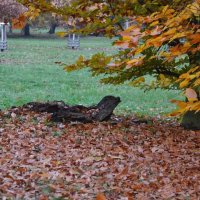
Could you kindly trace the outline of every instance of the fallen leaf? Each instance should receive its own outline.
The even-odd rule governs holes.
[[[98,193],[100,194],[97,194],[96,200],[106,200],[106,198],[104,194],[102,193]]]

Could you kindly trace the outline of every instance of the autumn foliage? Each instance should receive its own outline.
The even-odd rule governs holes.
[[[75,26],[73,31],[85,34],[93,32],[102,32],[107,36],[112,37],[117,35],[120,37],[113,44],[120,50],[114,55],[109,56],[102,53],[93,55],[90,59],[86,59],[81,56],[75,64],[64,67],[68,71],[78,70],[84,68],[89,68],[93,76],[103,74],[106,76],[100,81],[104,83],[115,84],[127,83],[147,90],[156,88],[173,89],[179,89],[183,91],[187,98],[187,102],[173,100],[180,108],[171,115],[183,114],[189,110],[200,111],[200,90],[199,92],[200,84],[199,78],[200,74],[200,68],[199,64],[200,58],[200,23],[199,19],[200,11],[200,0],[190,1],[182,1],[178,0],[170,1],[155,0],[149,1],[133,1],[129,0],[123,1],[95,1],[77,0],[71,1],[69,5],[57,6],[51,2],[49,4],[42,0],[37,0],[33,2],[28,0],[20,0],[20,2],[27,6],[33,7],[41,11],[46,11],[53,12],[61,16],[69,22]],[[123,24],[127,20],[129,20],[130,27],[124,30]],[[77,30],[76,23],[81,23],[84,25]]]
[[[15,0],[1,0],[0,3],[0,20],[9,20],[11,18],[15,18],[19,16],[21,14],[26,11],[25,7],[20,4]]]
[[[151,70],[153,76],[157,79],[152,83],[158,87],[170,88],[176,87],[185,90],[185,94],[189,102],[173,101],[181,108],[172,114],[177,114],[186,112],[190,110],[196,111],[200,111],[199,91],[200,87],[200,73],[199,60],[200,40],[199,23],[198,19],[200,12],[200,1],[196,1],[193,3],[189,4],[181,11],[173,9],[169,5],[164,7],[160,12],[156,12],[149,16],[142,17],[140,16],[132,19],[137,23],[121,33],[121,39],[114,44],[130,49],[127,51],[127,57],[121,62],[115,61],[113,66],[122,67],[121,69],[132,70],[133,67],[138,69],[134,72],[142,71],[139,76],[136,74],[135,78],[138,76],[136,80],[134,79],[132,83],[134,85],[138,84],[142,85],[145,81],[144,75],[148,75]],[[145,23],[145,27],[140,26]],[[105,80],[109,82],[109,78]],[[128,81],[132,79],[124,79]]]

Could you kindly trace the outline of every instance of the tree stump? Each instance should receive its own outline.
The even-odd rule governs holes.
[[[119,97],[109,96],[105,96],[98,104],[93,106],[87,107],[80,105],[70,106],[66,104],[62,101],[57,101],[42,103],[36,102],[32,102],[24,105],[23,107],[38,112],[45,112],[53,114],[51,119],[56,122],[72,122],[76,121],[86,123],[96,121],[100,121],[98,122],[109,120],[112,115],[114,110],[116,107],[121,101]]]
[[[182,126],[187,129],[196,130],[200,130],[200,112],[195,113],[195,111],[189,111],[185,113],[182,118],[181,123]]]

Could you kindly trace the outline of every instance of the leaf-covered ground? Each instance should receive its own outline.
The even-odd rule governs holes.
[[[42,114],[31,112],[21,108],[17,108],[7,111],[0,111],[0,199],[36,199],[40,200],[53,199],[67,199],[82,200],[93,199],[102,200],[106,199],[111,200],[131,200],[135,199],[139,200],[164,199],[197,200],[200,196],[200,131],[187,131],[180,127],[175,122],[164,122],[157,120],[153,120],[146,123],[136,123],[131,117],[127,119],[123,118],[121,122],[117,123],[109,122],[89,124],[79,124],[73,123],[69,124],[53,123],[49,121],[50,116],[44,113]]]

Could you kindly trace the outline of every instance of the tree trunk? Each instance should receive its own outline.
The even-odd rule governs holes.
[[[194,130],[200,130],[200,112],[195,113],[195,111],[189,111],[185,113],[182,118],[181,123],[182,126],[187,129]]]
[[[24,36],[30,36],[30,25],[28,24],[26,24],[23,29],[22,32]]]
[[[13,33],[12,26],[12,22],[10,22],[9,29],[9,34],[12,34]]]
[[[57,23],[52,23],[50,27],[50,29],[48,33],[51,34],[55,34],[56,26],[57,28]]]

